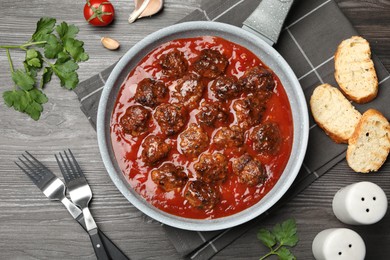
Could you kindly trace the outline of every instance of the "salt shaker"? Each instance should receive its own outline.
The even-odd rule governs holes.
[[[371,182],[364,181],[349,185],[339,190],[334,196],[332,204],[334,214],[343,223],[354,225],[366,225],[375,223],[382,219],[386,213],[388,205],[388,201],[385,193],[379,186]]]
[[[317,234],[313,241],[312,246],[312,251],[314,256],[316,260],[364,260],[366,252],[365,244],[362,238],[355,231],[345,228],[333,228],[324,230]]]

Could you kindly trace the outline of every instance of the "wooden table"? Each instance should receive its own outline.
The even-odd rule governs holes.
[[[59,173],[53,154],[69,147],[77,154],[94,194],[92,211],[101,229],[132,259],[176,259],[180,258],[159,224],[145,217],[120,194],[107,175],[100,156],[95,132],[79,108],[79,103],[74,93],[61,88],[57,79],[53,79],[45,90],[49,100],[39,121],[35,122],[25,115],[6,108],[1,98],[0,105],[0,154],[0,259],[95,259],[88,236],[68,214],[60,203],[50,202],[13,163],[23,151],[28,150],[32,152],[50,168]],[[89,62],[80,64],[79,75],[81,81],[102,70],[117,60],[134,44],[148,34],[176,22],[200,6],[200,0],[183,1],[179,0],[166,1],[164,11],[152,18],[142,19],[131,25],[126,20],[135,5],[129,0],[112,0],[116,10],[116,21],[112,26],[105,28],[92,27],[85,22],[82,12],[84,1],[65,0],[57,1],[40,0],[22,1],[2,0],[0,22],[0,44],[18,44],[28,40],[35,28],[36,21],[43,16],[54,16],[57,20],[75,24],[80,28],[79,38],[85,42],[85,47],[90,56]],[[297,219],[300,241],[293,251],[299,259],[312,259],[311,244],[316,234],[323,229],[345,226],[336,219],[332,212],[331,201],[336,191],[347,184],[363,180],[372,181],[378,184],[390,195],[390,163],[385,164],[379,173],[367,175],[354,174],[343,160],[287,205],[266,219],[260,226],[270,228],[276,223],[291,217]],[[337,0],[341,8],[363,37],[368,38],[374,52],[378,55],[386,67],[390,71],[390,2],[382,0],[372,1]],[[375,225],[352,228],[361,234],[366,243],[368,259],[387,259],[390,254],[390,217],[388,213],[383,220]],[[254,226],[252,230],[217,255],[214,259],[258,259],[266,250],[255,237],[259,227]],[[1,92],[13,87],[4,50],[0,50],[0,72]],[[111,36],[122,43],[119,51],[108,51],[100,45],[101,36]],[[25,56],[17,51],[12,53],[15,66],[20,66]]]

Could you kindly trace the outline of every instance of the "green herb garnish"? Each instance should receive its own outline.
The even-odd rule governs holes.
[[[276,255],[281,260],[295,260],[296,258],[287,247],[294,247],[298,242],[296,223],[294,219],[289,219],[280,224],[276,224],[271,231],[265,229],[261,229],[258,231],[257,238],[266,246],[270,249],[270,252],[260,258],[260,260],[266,259],[268,257],[272,255]]]
[[[5,103],[8,107],[12,107],[16,110],[28,114],[33,120],[38,120],[43,109],[42,105],[48,101],[47,97],[42,91],[44,87],[51,80],[52,75],[56,75],[60,80],[61,86],[70,90],[75,88],[79,81],[77,71],[79,67],[77,63],[85,61],[89,58],[83,47],[84,43],[75,38],[79,30],[75,25],[68,25],[66,22],[56,25],[56,19],[44,17],[37,22],[37,27],[30,40],[21,45],[0,45],[0,49],[5,49],[9,64],[11,73],[11,77],[14,83],[13,90],[4,91],[3,96]],[[25,52],[25,58],[22,68],[15,69],[10,54],[10,49],[18,49]]]

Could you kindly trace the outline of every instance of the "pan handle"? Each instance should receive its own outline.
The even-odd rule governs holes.
[[[277,42],[280,33],[284,22],[291,7],[294,1],[295,0],[262,0],[258,7],[254,11],[243,23],[243,29],[253,33],[261,38],[271,45],[271,46]]]

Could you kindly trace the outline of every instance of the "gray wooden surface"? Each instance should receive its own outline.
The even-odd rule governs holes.
[[[23,151],[29,150],[53,170],[58,172],[53,154],[69,147],[73,150],[79,160],[93,191],[94,197],[91,207],[98,224],[105,233],[132,259],[176,259],[180,258],[158,224],[145,217],[127,201],[114,186],[106,173],[99,154],[95,132],[79,108],[79,103],[74,93],[60,88],[58,80],[53,80],[45,90],[50,102],[44,106],[42,118],[36,122],[21,114],[5,107],[3,100],[0,101],[0,259],[91,259],[95,258],[88,236],[70,216],[59,203],[51,202],[36,188],[24,174],[17,169],[13,162]],[[90,55],[90,60],[80,65],[79,74],[80,80],[84,80],[110,65],[122,56],[126,50],[149,33],[172,24],[179,20],[200,6],[200,0],[181,1],[177,0],[166,1],[164,11],[152,18],[140,20],[131,25],[127,23],[127,18],[134,6],[132,0],[112,0],[117,12],[115,24],[106,28],[97,28],[89,26],[84,20],[82,12],[84,1],[64,0],[39,0],[24,1],[2,0],[0,10],[0,44],[18,44],[28,40],[35,28],[36,21],[43,16],[51,16],[77,25],[80,29],[79,38],[85,42],[85,47]],[[338,189],[348,184],[362,180],[372,181],[378,184],[390,195],[390,163],[385,164],[378,174],[360,175],[353,173],[344,160],[288,204],[262,223],[262,227],[272,227],[275,223],[293,217],[297,220],[300,240],[299,244],[293,250],[299,259],[312,259],[311,244],[314,237],[318,232],[326,228],[345,226],[333,216],[331,205],[332,197]],[[380,0],[361,1],[349,0],[338,0],[339,5],[361,34],[370,41],[373,50],[382,60],[390,71],[390,1]],[[367,246],[368,259],[387,259],[390,254],[390,217],[388,213],[380,223],[370,226],[352,228],[360,233],[366,242]],[[256,240],[256,233],[259,227],[253,229],[217,255],[215,259],[257,259],[266,249]],[[5,51],[0,50],[0,92],[12,88]],[[102,48],[100,41],[101,36],[111,36],[122,43],[120,50],[113,52]],[[15,51],[12,55],[15,66],[19,66],[24,58],[21,52]]]

